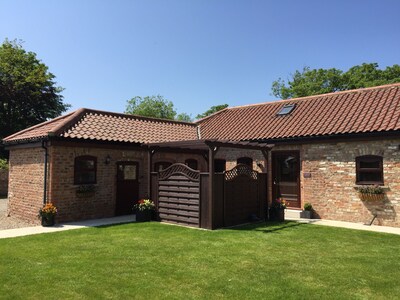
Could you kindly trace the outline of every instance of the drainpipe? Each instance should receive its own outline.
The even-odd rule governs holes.
[[[42,147],[45,151],[44,164],[44,189],[43,200],[43,204],[45,205],[47,201],[46,202],[47,194],[47,175],[48,155],[47,140],[42,140]]]

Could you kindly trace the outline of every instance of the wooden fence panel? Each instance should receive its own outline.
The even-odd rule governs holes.
[[[158,173],[158,189],[157,193],[158,197],[158,213],[161,221],[183,224],[185,225],[198,227],[200,224],[200,177],[199,172],[190,168],[183,164],[175,164]]]

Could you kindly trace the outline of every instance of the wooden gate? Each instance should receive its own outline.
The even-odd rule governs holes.
[[[158,200],[156,204],[158,208],[159,217],[161,221],[184,224],[185,225],[199,227],[200,219],[200,171],[194,170],[183,164],[177,163],[157,173],[157,179],[153,174],[152,178],[158,182],[157,189]]]
[[[263,218],[264,213],[263,210],[266,199],[261,195],[266,195],[266,182],[261,181],[266,179],[266,178],[248,166],[243,164],[240,164],[231,170],[225,172],[224,189],[224,226],[232,226],[245,223],[259,218]]]

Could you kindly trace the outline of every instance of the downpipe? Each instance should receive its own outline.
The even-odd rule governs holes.
[[[48,162],[48,153],[47,140],[42,140],[42,147],[45,151],[44,162],[44,189],[43,200],[43,204],[44,206],[47,202],[47,174],[48,166],[47,168]]]

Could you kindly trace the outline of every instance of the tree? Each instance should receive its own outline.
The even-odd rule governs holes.
[[[200,119],[208,116],[216,112],[226,108],[228,107],[228,104],[222,104],[220,105],[212,106],[211,108],[202,114],[199,114],[195,117],[198,119]]]
[[[147,96],[143,97],[137,96],[127,101],[127,105],[126,108],[125,113],[157,118],[170,119],[174,119],[176,115],[176,110],[175,112],[174,106],[172,102],[165,99],[160,94],[155,96]]]
[[[62,94],[63,88],[56,86],[55,76],[48,71],[48,67],[37,58],[35,53],[25,51],[22,46],[22,42],[17,40],[11,41],[6,39],[0,47],[0,139],[4,137],[36,124],[58,116],[70,107],[68,104],[64,104]],[[5,156],[4,151],[1,156]]]
[[[181,121],[187,122],[191,122],[193,121],[191,115],[190,115],[186,113],[181,113],[176,116],[176,120]]]
[[[311,69],[307,66],[301,71],[296,70],[287,83],[280,78],[272,83],[272,91],[273,95],[282,99],[287,99],[295,97],[301,97],[345,90],[369,87],[393,83],[400,82],[400,66],[396,65],[390,66],[383,70],[379,69],[378,63],[365,63],[351,67],[347,72],[335,68],[327,69]]]

